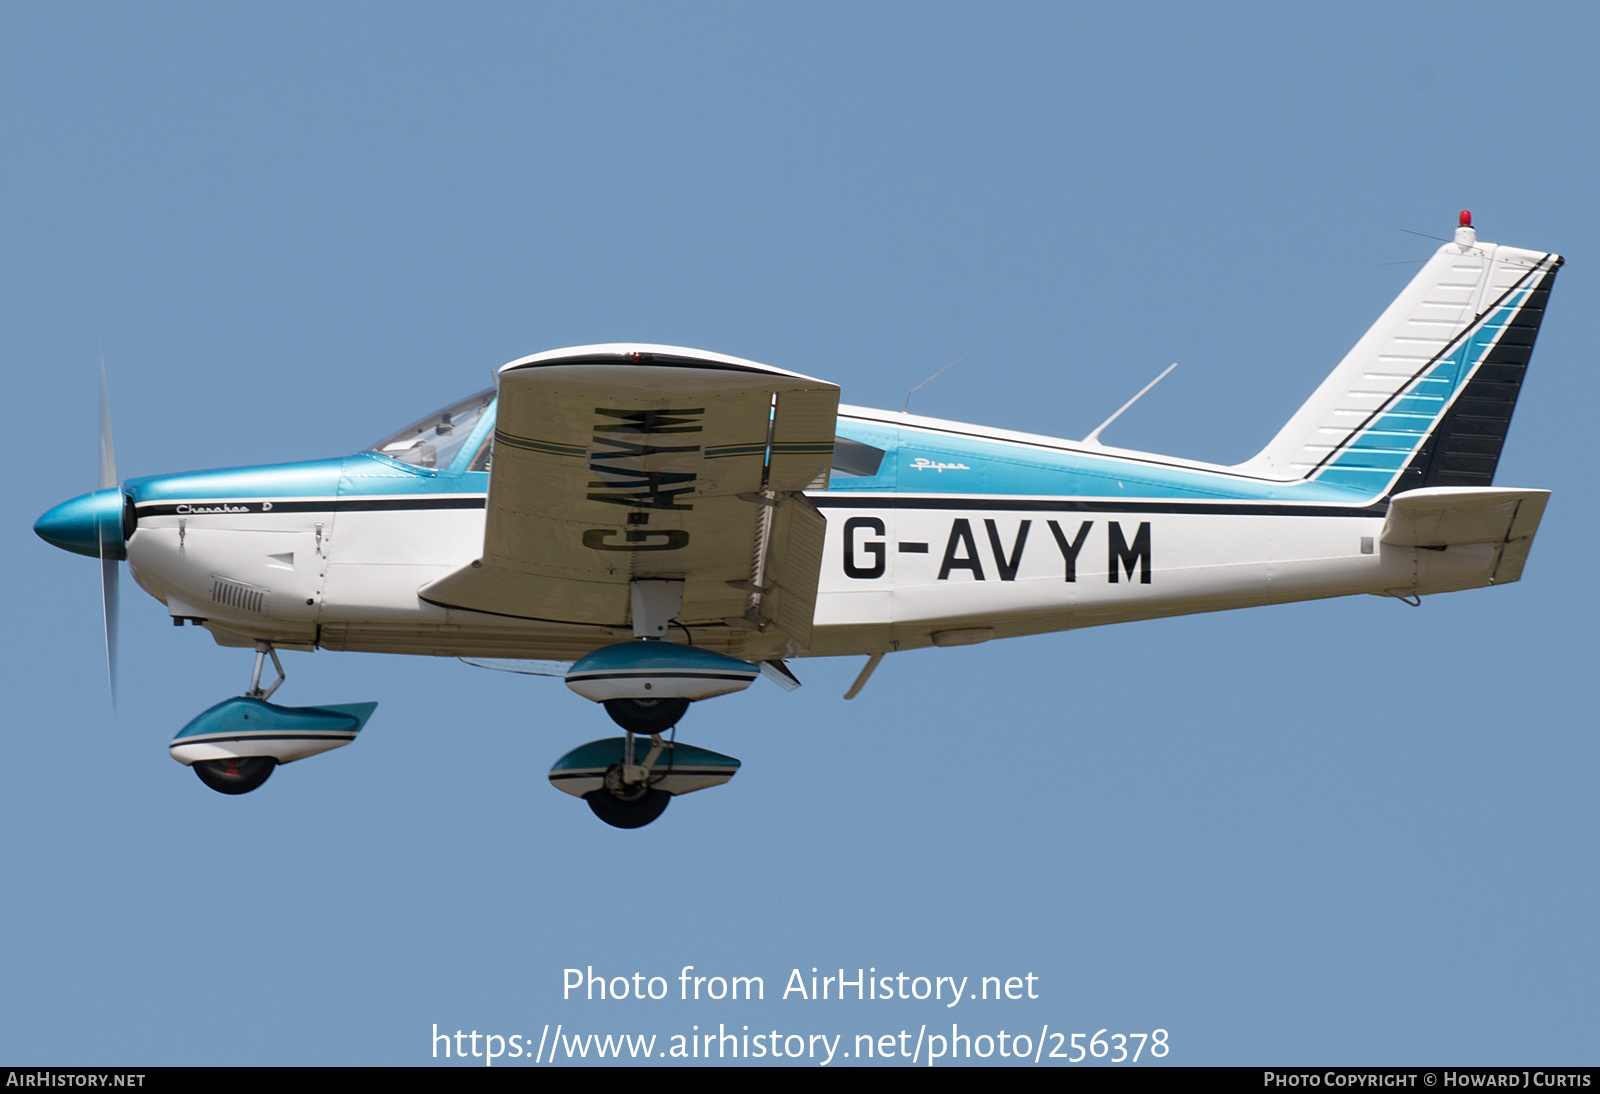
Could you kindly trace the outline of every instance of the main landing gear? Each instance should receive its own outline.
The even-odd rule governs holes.
[[[255,790],[264,784],[278,766],[351,743],[377,706],[376,702],[315,707],[283,707],[267,701],[287,678],[280,661],[269,641],[258,644],[250,688],[244,695],[223,701],[192,720],[169,744],[169,753],[179,762],[189,766],[206,786],[225,795],[241,795]],[[262,671],[269,656],[279,678],[265,689],[261,685]]]
[[[650,738],[651,747],[641,763],[636,763],[635,732],[629,731],[624,739],[622,761],[608,765],[604,773],[603,785],[582,795],[592,812],[602,821],[614,827],[628,829],[643,827],[660,817],[671,801],[672,793],[657,786],[671,770],[670,760],[663,770],[656,766],[669,746],[656,731]],[[671,729],[678,714],[687,709],[688,702],[684,699],[681,706],[655,715],[657,723],[670,716],[673,721],[663,729]],[[631,702],[627,700],[613,700],[607,703],[608,714],[612,705]],[[613,717],[627,728],[626,724],[613,713]],[[664,699],[661,703],[676,703]]]
[[[553,787],[585,801],[598,819],[616,828],[640,828],[654,821],[663,813],[673,797],[728,782],[741,766],[736,758],[665,738],[659,733],[648,736],[648,746],[635,734],[593,741],[566,754],[552,768],[549,777]]]
[[[599,648],[574,664],[564,677],[570,689],[602,705],[626,735],[591,742],[566,754],[551,768],[550,779],[555,788],[584,800],[600,821],[617,828],[639,828],[657,820],[674,796],[728,782],[740,767],[738,759],[664,738],[694,701],[744,689],[760,672],[758,666],[708,650],[647,637]]]

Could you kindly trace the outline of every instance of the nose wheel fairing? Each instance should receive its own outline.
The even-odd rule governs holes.
[[[177,762],[190,765],[203,761],[221,761],[269,757],[281,765],[352,743],[377,706],[376,702],[310,707],[286,707],[248,696],[237,696],[221,702],[190,721],[169,744],[169,752]]]

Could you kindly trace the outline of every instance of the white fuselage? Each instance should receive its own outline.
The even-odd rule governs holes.
[[[782,655],[854,654],[967,642],[1161,616],[1361,593],[1394,594],[1485,584],[1493,547],[1435,549],[1384,545],[1381,512],[1308,506],[1297,516],[1294,506],[1016,497],[833,493],[811,495],[829,520],[811,646]],[[483,508],[377,509],[317,508],[316,499],[209,499],[186,512],[142,516],[127,549],[134,578],[176,617],[203,619],[224,644],[245,645],[262,638],[287,646],[460,656],[572,658],[629,634],[621,629],[520,619],[440,607],[418,598],[418,589],[473,562],[483,548]],[[693,636],[695,643],[751,655],[765,652],[761,634],[707,627]]]

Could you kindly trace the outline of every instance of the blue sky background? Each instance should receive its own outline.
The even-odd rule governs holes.
[[[873,1035],[960,1021],[963,1031],[1170,1032],[1173,1063],[1595,1063],[1597,1002],[1594,611],[1597,78],[1592,54],[1600,19],[1589,5],[488,4],[9,5],[0,11],[0,385],[14,420],[4,549],[6,761],[0,768],[0,1059],[7,1063],[421,1063],[431,1030],[688,1033],[691,1025]],[[910,386],[978,343],[980,350],[915,396],[919,412],[1054,435],[1081,437],[1173,359],[1183,366],[1105,434],[1110,443],[1232,463],[1257,451],[1403,285],[1436,244],[1397,229],[1447,236],[1466,206],[1484,239],[1567,254],[1497,482],[1556,491],[1521,584],[1403,604],[1361,597],[890,656],[859,700],[841,703],[859,659],[799,663],[804,689],[787,696],[766,683],[691,711],[682,736],[746,761],[734,784],[679,801],[649,830],[615,832],[544,781],[550,762],[610,723],[560,684],[427,659],[290,653],[286,703],[381,701],[358,745],[284,770],[244,799],[210,793],[164,751],[178,726],[246,683],[249,654],[223,650],[126,583],[120,713],[106,700],[96,567],[31,535],[38,513],[95,485],[95,355],[105,347],[122,475],[344,454],[485,383],[503,361],[567,344],[636,339],[712,349],[839,381],[849,403],[898,408]],[[1037,977],[1041,999],[1002,1004],[776,1002],[790,968]],[[563,967],[673,976],[684,966],[767,978],[765,1004],[561,1003]]]

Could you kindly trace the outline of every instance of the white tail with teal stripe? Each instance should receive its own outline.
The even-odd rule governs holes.
[[[1443,246],[1264,450],[1237,470],[1280,481],[1309,480],[1351,488],[1376,496],[1419,487],[1490,485],[1560,257],[1552,254],[1478,242],[1465,213],[1454,242]]]

